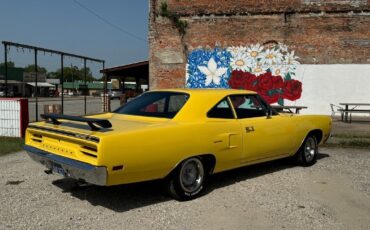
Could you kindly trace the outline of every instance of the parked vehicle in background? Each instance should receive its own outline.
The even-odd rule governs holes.
[[[8,91],[8,92],[7,96],[10,97],[14,97],[14,92],[12,91]],[[6,96],[5,89],[4,91],[0,91],[0,97],[5,97]]]
[[[49,173],[54,172],[89,183],[104,186],[118,185],[157,179],[164,179],[169,193],[175,198],[181,200],[193,199],[201,194],[208,176],[212,174],[244,166],[286,157],[294,157],[300,165],[309,166],[315,164],[318,153],[318,145],[325,142],[330,136],[332,122],[330,116],[289,114],[279,114],[255,92],[243,90],[219,89],[176,89],[168,90],[148,91],[110,113],[81,117],[53,114],[41,115],[46,121],[29,124],[26,134],[25,147],[32,159],[46,166]]]
[[[60,94],[58,90],[54,89],[49,89],[49,93],[48,96],[51,97],[58,97]]]
[[[59,95],[60,97],[63,93],[64,96],[77,96],[81,94],[77,91],[69,91],[67,92],[62,92],[64,93],[60,92]]]
[[[107,93],[108,96],[112,99],[120,99],[120,98],[122,94],[122,92],[118,90],[109,90]],[[100,95],[101,95],[102,98],[104,94],[104,93],[103,91]]]
[[[111,91],[111,93],[110,97],[113,99],[120,99],[120,98],[122,94],[122,92],[120,91]]]

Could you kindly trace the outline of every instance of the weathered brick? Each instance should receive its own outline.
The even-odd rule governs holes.
[[[370,6],[370,1],[366,0],[215,0],[211,1],[207,0],[168,0],[168,4],[171,11],[184,15],[222,14],[240,14],[247,13],[258,14],[290,12],[311,12],[330,11],[337,12],[349,10],[369,10]]]

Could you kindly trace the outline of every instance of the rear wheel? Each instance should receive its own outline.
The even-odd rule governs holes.
[[[204,166],[201,160],[197,157],[193,157],[183,161],[170,177],[168,183],[168,190],[171,196],[178,200],[190,200],[195,198],[199,196],[203,189],[205,178],[205,173]]]
[[[313,165],[316,161],[317,156],[318,152],[318,146],[316,138],[314,135],[308,135],[305,140],[304,142],[298,151],[295,156],[296,159],[298,164],[305,166],[309,166]]]

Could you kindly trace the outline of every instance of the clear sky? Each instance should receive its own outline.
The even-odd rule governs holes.
[[[148,43],[147,39],[148,29],[148,0],[0,0],[0,41],[9,41],[48,48],[106,60],[106,67],[118,66],[148,59]],[[10,49],[9,59],[15,62],[16,66],[25,66],[33,63],[33,54],[26,50],[16,49]],[[60,67],[60,57],[41,54],[39,56],[39,65],[44,66],[51,72]],[[78,59],[71,59],[67,58],[64,65],[72,65],[81,66],[82,61]],[[102,65],[87,62],[95,76]],[[0,62],[4,62],[4,47],[0,46]]]

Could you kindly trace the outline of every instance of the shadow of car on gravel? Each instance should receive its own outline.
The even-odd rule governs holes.
[[[207,188],[205,192],[205,195],[212,192],[215,189],[222,187],[229,186],[238,182],[247,180],[262,176],[283,170],[295,167],[301,167],[296,164],[292,158],[286,158],[253,165],[247,166],[232,170],[221,173],[216,174],[210,177],[207,184]],[[322,153],[318,153],[317,160],[319,160],[331,156],[328,154]]]
[[[101,206],[117,212],[123,212],[154,204],[173,200],[168,196],[167,196],[163,188],[163,180],[158,180],[125,185],[106,187],[91,185],[80,185],[75,179],[64,178],[51,182],[56,186],[62,189],[63,192],[70,193],[72,196],[81,200],[85,200],[95,206]],[[219,188],[232,185],[238,182],[247,180],[297,166],[289,159],[281,159],[274,161],[244,167],[213,175],[209,179],[204,192],[204,196]],[[329,154],[319,153],[317,158],[318,160],[323,158],[330,157]]]
[[[88,185],[82,185],[74,179],[65,178],[51,182],[56,186],[62,189],[66,193],[70,193],[72,196],[81,200],[85,200],[95,206],[101,206],[119,212],[123,212],[142,207],[171,200],[162,189],[162,181],[159,180],[139,183],[106,187],[102,186]]]

